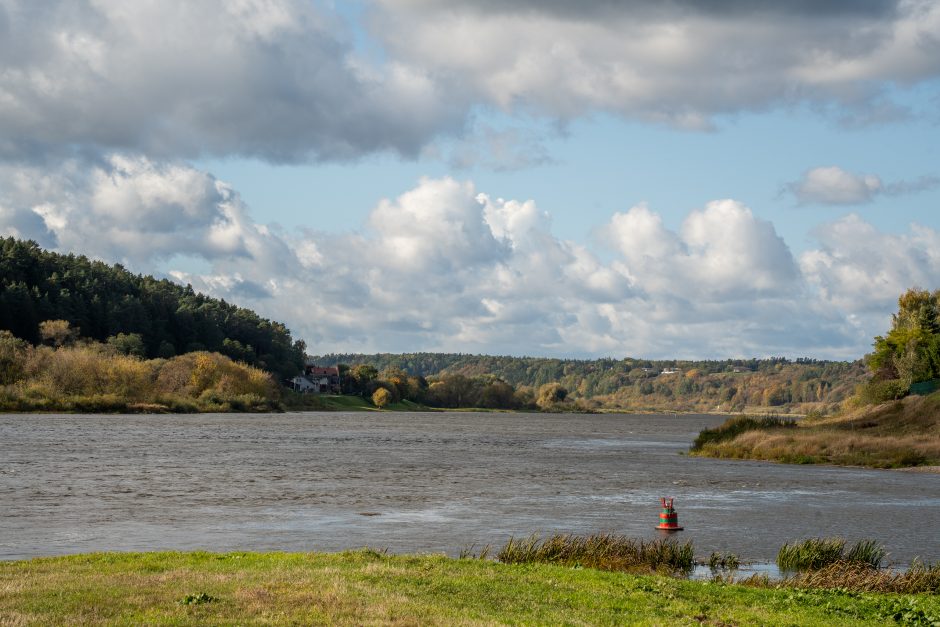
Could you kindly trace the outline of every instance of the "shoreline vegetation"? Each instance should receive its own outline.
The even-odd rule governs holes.
[[[864,358],[872,376],[857,388],[855,395],[844,403],[841,411],[829,416],[811,414],[798,422],[777,417],[742,416],[731,418],[717,428],[703,430],[692,444],[690,454],[717,458],[762,460],[801,464],[819,463],[877,468],[919,468],[931,472],[940,472],[940,292],[912,289],[901,295],[888,334],[874,338],[874,351]]]
[[[926,396],[914,396],[872,406],[858,408],[840,416],[795,421],[774,417],[732,417],[717,428],[703,430],[690,447],[690,455],[730,459],[747,459],[796,464],[827,464],[876,468],[919,468],[940,473],[940,391]]]
[[[218,553],[196,552],[98,553],[0,563],[0,612],[5,624],[442,624],[534,623],[539,624],[735,624],[876,625],[891,623],[934,625],[940,618],[940,567],[916,564],[903,573],[878,568],[861,560],[838,559],[819,562],[819,552],[841,556],[844,543],[825,538],[787,546],[789,559],[816,559],[819,567],[805,568],[777,581],[758,575],[736,580],[733,554],[710,558],[712,579],[696,581],[677,574],[676,564],[686,562],[692,545],[668,539],[648,542],[603,535],[586,537],[560,536],[509,542],[495,560],[465,551],[459,559],[438,555],[395,555],[369,548],[338,553]],[[879,551],[875,545],[867,545],[866,558]]]

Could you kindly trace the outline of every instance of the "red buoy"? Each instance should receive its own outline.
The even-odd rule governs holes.
[[[660,530],[669,531],[678,531],[684,529],[678,523],[678,516],[673,505],[674,497],[661,497],[662,510],[659,516],[659,524],[656,528]]]

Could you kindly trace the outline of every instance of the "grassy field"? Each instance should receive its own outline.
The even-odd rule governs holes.
[[[894,595],[840,591],[763,588],[716,582],[683,580],[662,576],[643,576],[542,564],[508,564],[472,559],[452,559],[441,556],[388,556],[369,550],[332,554],[296,553],[200,553],[95,554],[0,563],[0,625],[94,624],[111,625],[379,624],[412,625],[564,624],[735,625],[880,625],[896,622],[931,625],[940,619],[940,597],[933,595]]]
[[[743,430],[734,428],[740,419],[732,419],[723,425],[724,433],[701,434],[701,445],[693,445],[692,454],[713,457],[778,461],[788,463],[823,463],[883,468],[940,467],[940,392],[925,396],[913,396],[875,406],[864,407],[840,416],[820,419],[806,419],[793,425],[765,426],[757,424]]]

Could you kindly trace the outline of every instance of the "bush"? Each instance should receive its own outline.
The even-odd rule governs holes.
[[[861,397],[863,401],[868,404],[878,404],[902,398],[907,395],[908,387],[905,382],[899,379],[888,379],[890,380],[871,381],[861,387]]]

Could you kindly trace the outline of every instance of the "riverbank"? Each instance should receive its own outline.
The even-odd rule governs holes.
[[[730,624],[881,625],[908,611],[929,622],[940,617],[940,598],[935,595],[904,595],[765,588],[655,576],[643,576],[540,564],[507,564],[475,559],[454,559],[441,556],[391,556],[370,550],[338,553],[163,553],[91,554],[0,563],[0,613],[4,624],[388,624],[488,624],[511,623],[560,624]]]
[[[717,428],[703,431],[692,447],[691,454],[717,458],[748,459],[803,464],[828,464],[877,468],[922,468],[924,472],[936,472],[940,462],[940,392],[926,396],[913,396],[879,405],[862,407],[840,416],[818,419],[807,419],[797,422],[751,420],[733,418]]]

